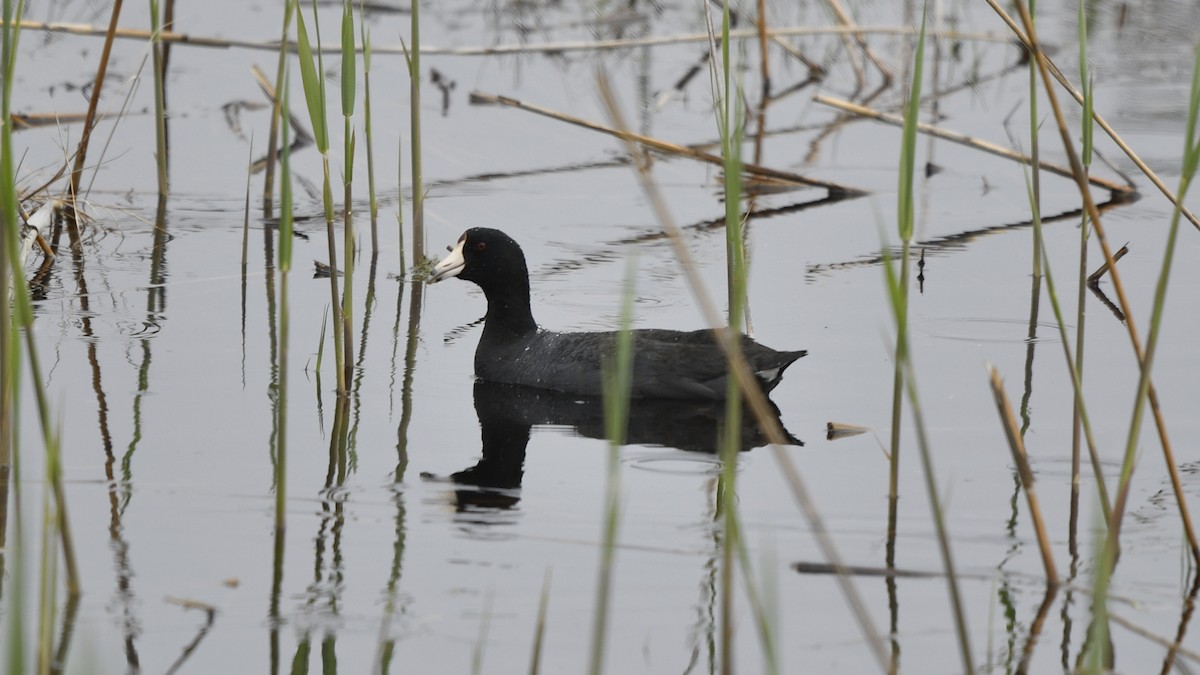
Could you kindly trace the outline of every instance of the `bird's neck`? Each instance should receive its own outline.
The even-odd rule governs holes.
[[[537,330],[537,325],[532,316],[530,305],[530,293],[527,278],[522,275],[524,283],[519,283],[508,286],[502,291],[494,290],[485,293],[488,303],[488,310],[485,318],[484,337],[491,339],[509,339],[523,336]]]

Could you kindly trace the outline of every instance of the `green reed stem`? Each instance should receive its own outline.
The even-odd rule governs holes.
[[[345,365],[348,361],[344,352],[342,319],[337,268],[337,256],[329,162],[329,144],[323,75],[323,62],[320,56],[320,39],[319,22],[314,1],[314,21],[317,39],[317,53],[315,58],[302,14],[299,9],[298,0],[292,0],[295,5],[299,59],[305,97],[312,125],[315,144],[322,156],[323,174],[323,194],[330,272],[331,302],[334,313],[334,340],[338,395],[345,395],[347,391]]]
[[[1065,321],[1058,297],[1049,259],[1046,253],[1042,236],[1040,219],[1035,217],[1034,221],[1035,237],[1039,240],[1043,258],[1042,265],[1048,295],[1054,315],[1067,366],[1072,382],[1076,408],[1079,412],[1081,425],[1088,447],[1102,513],[1107,521],[1112,508],[1107,489],[1098,450],[1083,397],[1082,383],[1078,370],[1073,366],[1076,362],[1069,341]]]
[[[611,360],[606,361],[603,376],[603,398],[606,436],[608,440],[605,499],[600,562],[588,673],[592,675],[603,673],[603,660],[606,643],[620,511],[620,449],[626,438],[631,391],[634,342],[631,330],[637,268],[637,254],[631,254],[627,259],[618,330]]]
[[[155,129],[156,147],[156,163],[159,198],[164,199],[168,193],[166,130],[166,115],[165,110],[163,48],[160,6],[158,0],[149,0],[151,27],[151,47],[154,89]]]
[[[279,243],[278,248],[280,279],[280,310],[279,345],[277,447],[275,469],[275,524],[276,536],[281,536],[286,528],[287,471],[287,415],[289,356],[290,314],[288,299],[288,281],[292,262],[294,219],[293,191],[290,158],[290,125],[284,124],[282,130],[282,151],[281,155]],[[285,80],[276,98],[280,103],[280,114],[287,120],[290,104],[290,83]]]
[[[906,342],[898,360],[902,368],[902,381],[911,407],[917,435],[917,446],[922,464],[924,480],[934,522],[936,535],[945,572],[959,649],[966,672],[972,672],[973,659],[963,606],[945,522],[945,514],[937,488],[927,429],[916,386],[915,371]],[[885,257],[885,268],[894,316],[899,324],[899,315],[906,310],[907,298],[904,294],[903,285],[891,263],[890,257]]]
[[[915,54],[912,79],[905,108],[899,175],[897,224],[902,246],[899,276],[894,268],[889,256],[885,256],[888,289],[897,329],[893,399],[892,446],[890,476],[898,474],[900,407],[895,391],[902,385],[909,401],[916,426],[918,449],[922,464],[925,485],[929,500],[946,577],[957,638],[965,672],[974,671],[970,642],[941,501],[938,491],[922,408],[919,401],[908,338],[908,257],[915,219],[913,192],[915,172],[916,136],[923,71],[927,10],[925,6]],[[891,491],[888,498],[893,507],[889,514],[889,535],[894,538],[896,491]]]
[[[378,216],[378,203],[376,190],[373,154],[372,117],[370,84],[371,50],[370,32],[365,23],[365,14],[360,3],[359,23],[360,27],[360,37],[363,47],[364,110],[364,130],[366,141],[366,148],[372,251],[373,256],[378,254],[379,249],[377,224]]]
[[[0,462],[12,468],[3,477],[12,487],[12,524],[11,539],[6,540],[4,560],[8,567],[7,645],[5,661],[9,673],[25,673],[25,605],[24,601],[25,583],[24,544],[21,509],[19,445],[15,412],[19,395],[19,344],[16,325],[8,298],[14,285],[22,285],[23,280],[18,277],[19,268],[10,267],[11,255],[17,244],[20,225],[12,145],[11,95],[15,72],[19,25],[23,2],[16,2],[15,11],[13,0],[0,0],[3,22],[0,32],[0,140]],[[7,502],[1,505],[6,516],[9,510]],[[5,499],[9,498],[8,484],[4,486]]]
[[[352,126],[356,94],[356,56],[354,38],[354,20],[351,0],[344,0],[341,37],[342,56],[341,71],[341,99],[344,122],[344,204],[343,208],[344,228],[344,285],[342,297],[342,322],[344,357],[344,379],[348,390],[353,374],[353,281],[355,242],[353,221],[352,190],[355,147],[356,138]]]
[[[1177,204],[1172,212],[1162,265],[1156,285],[1154,299],[1131,422],[1119,482],[1120,488],[1109,534],[1118,533],[1127,487],[1132,475],[1140,431],[1151,384],[1150,376],[1159,337],[1181,216],[1181,207]],[[1197,139],[1198,133],[1197,124],[1200,117],[1200,44],[1198,42],[1194,64],[1181,173],[1177,193],[1179,204],[1183,203],[1200,163],[1200,143]],[[1199,560],[1195,536],[1185,504],[1181,500],[1180,507],[1194,559]],[[1176,496],[1182,496],[1180,486],[1176,485]],[[1109,541],[1115,553],[1117,542]]]
[[[278,149],[279,126],[281,121],[279,97],[278,93],[282,88],[288,54],[288,37],[294,6],[294,2],[285,2],[285,8],[278,55],[276,76],[274,86],[277,93],[272,102],[272,109],[268,142],[267,159],[264,182],[263,202],[264,216],[269,217],[272,211],[275,167]]]
[[[407,52],[410,84],[410,133],[412,184],[412,231],[412,263],[415,268],[424,261],[424,215],[423,211],[424,193],[421,154],[422,156],[420,109],[421,97],[420,84],[421,80],[420,59],[420,0],[414,0],[411,5],[411,50]]]
[[[898,517],[900,443],[900,428],[902,417],[904,383],[903,382],[902,355],[908,350],[907,305],[910,249],[914,223],[913,187],[914,183],[917,127],[919,121],[920,99],[924,62],[924,51],[927,7],[924,11],[915,54],[913,75],[904,109],[897,203],[897,225],[902,247],[900,261],[900,291],[905,302],[896,308],[897,332],[894,361],[889,467],[889,509],[887,531],[887,541],[895,542]],[[889,553],[889,565],[894,564]]]
[[[1089,675],[1098,675],[1109,672],[1108,665],[1111,661],[1109,622],[1107,602],[1111,573],[1113,569],[1112,548],[1108,542],[1112,541],[1111,527],[1107,538],[1100,529],[1096,527],[1094,535],[1095,543],[1092,591],[1091,598],[1090,621],[1087,638],[1082,656],[1083,664],[1083,672]]]
[[[1077,297],[1075,359],[1073,366],[1081,383],[1084,371],[1086,303],[1088,264],[1088,241],[1091,227],[1088,215],[1085,211],[1081,216],[1079,258],[1077,281]],[[1080,0],[1077,4],[1078,39],[1079,63],[1084,113],[1082,120],[1082,134],[1083,138],[1081,161],[1086,173],[1091,164],[1092,150],[1092,87],[1088,76],[1087,53],[1087,34],[1084,1]],[[1072,421],[1072,491],[1069,529],[1072,534],[1077,531],[1080,451],[1080,413],[1078,401],[1074,401]],[[1069,546],[1074,549],[1076,545],[1073,535]],[[1036,68],[1036,60],[1031,60],[1031,67]],[[1033,17],[1031,4],[1031,22]],[[1031,132],[1036,133],[1036,127]]]
[[[720,107],[718,119],[723,159],[727,274],[727,319],[730,336],[739,335],[745,307],[746,270],[741,215],[741,147],[743,138],[742,101],[735,93],[732,74],[735,67],[730,56],[730,3],[722,3],[721,48],[723,90],[716,92]],[[719,483],[718,507],[722,525],[720,584],[720,667],[723,674],[728,675],[734,671],[734,662],[735,554],[740,542],[736,505],[736,482],[738,455],[740,449],[742,400],[736,379],[729,377],[727,384],[725,430],[721,445],[722,472]]]

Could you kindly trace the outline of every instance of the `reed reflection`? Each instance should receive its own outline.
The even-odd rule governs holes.
[[[459,512],[513,508],[519,503],[527,445],[534,425],[569,426],[578,437],[605,439],[603,400],[596,397],[583,397],[521,386],[478,381],[474,384],[474,404],[481,429],[482,457],[475,465],[452,474],[445,479],[456,484],[455,505]],[[724,401],[640,400],[630,407],[626,444],[680,449],[689,452],[715,454],[724,428]],[[743,418],[740,436],[740,451],[746,451],[769,444],[764,432],[747,413]],[[800,445],[804,443],[783,429],[789,444]],[[437,480],[437,476],[422,474],[422,478]],[[779,410],[772,406],[777,422]]]

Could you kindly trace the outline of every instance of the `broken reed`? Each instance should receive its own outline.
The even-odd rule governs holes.
[[[603,364],[603,395],[605,434],[608,440],[608,451],[606,465],[606,482],[601,539],[601,550],[588,672],[592,675],[600,675],[603,671],[603,659],[606,643],[617,535],[620,513],[620,449],[626,440],[630,403],[634,343],[631,329],[637,268],[636,255],[631,255],[627,260],[620,312],[619,324],[612,357]]]

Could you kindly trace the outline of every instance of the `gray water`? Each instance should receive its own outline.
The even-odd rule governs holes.
[[[247,160],[264,152],[269,113],[260,108],[227,115],[230,104],[263,102],[249,68],[274,72],[273,51],[173,47],[168,82],[171,193],[162,230],[156,231],[151,82],[144,41],[117,42],[102,108],[114,115],[98,126],[88,163],[99,164],[88,200],[96,218],[80,264],[62,256],[37,288],[36,335],[51,401],[63,432],[66,489],[84,591],[67,646],[66,672],[165,672],[199,636],[179,673],[373,672],[468,673],[477,649],[486,674],[527,671],[543,583],[549,583],[542,673],[581,672],[587,664],[596,604],[607,444],[590,434],[594,403],[477,397],[471,367],[485,300],[473,285],[455,280],[425,289],[402,274],[397,212],[411,247],[408,86],[402,55],[375,53],[371,72],[381,252],[372,266],[361,121],[356,170],[355,375],[346,452],[332,451],[337,413],[330,335],[316,370],[329,282],[310,278],[310,261],[328,259],[319,200],[320,158],[311,147],[294,155],[300,221],[290,299],[288,516],[279,587],[274,589],[274,416],[279,285],[273,229],[251,208],[248,267],[241,266]],[[1024,169],[1009,161],[922,137],[917,158],[942,170],[917,183],[917,238],[925,254],[924,288],[910,299],[913,359],[964,599],[977,672],[1014,672],[1045,596],[1040,554],[986,380],[986,362],[1000,370],[1022,422],[1060,572],[1075,584],[1056,593],[1030,656],[1031,673],[1072,668],[1086,638],[1098,511],[1092,474],[1085,464],[1079,556],[1067,551],[1072,389],[1043,285],[1038,320],[1030,329],[1031,235]],[[660,98],[706,50],[702,42],[597,52],[422,57],[427,254],[435,256],[471,225],[501,227],[522,243],[530,263],[535,317],[548,329],[593,330],[616,326],[626,259],[636,255],[636,326],[702,328],[698,307],[621,147],[613,138],[514,109],[469,105],[469,91],[501,94],[604,123],[594,72],[602,66],[638,131],[683,144],[715,141],[710,89],[703,71],[680,95]],[[755,338],[777,349],[809,349],[771,396],[787,429],[806,445],[786,446],[847,565],[882,568],[885,558],[893,325],[880,264],[881,232],[893,242],[899,129],[861,120],[825,130],[837,113],[810,100],[814,93],[851,97],[854,74],[837,37],[791,39],[830,70],[825,80],[770,105],[762,164],[870,191],[866,197],[827,203],[815,188],[759,197],[750,226],[750,307]],[[621,511],[605,672],[716,672],[720,535],[714,514],[719,464],[713,455],[684,449],[676,411],[656,411],[643,436],[621,450]],[[877,669],[833,576],[796,573],[792,564],[825,562],[769,449],[741,453],[738,496],[754,582],[769,589],[783,672],[867,672]],[[1198,10],[1188,3],[1090,4],[1096,107],[1171,187],[1177,184]],[[1152,633],[1200,650],[1190,619],[1191,568],[1154,428],[1144,427],[1110,610]],[[1154,378],[1193,510],[1200,501],[1197,332],[1198,232],[1183,224]],[[1027,71],[1011,44],[969,41],[936,57],[941,90],[978,78],[940,101],[938,125],[1008,146],[1006,124],[1028,148]],[[944,579],[857,577],[853,580],[901,673],[962,672]],[[601,7],[443,2],[422,7],[424,46],[508,45],[617,37],[612,27],[590,28]],[[1088,293],[1085,378],[1089,407],[1110,485],[1120,466],[1138,373],[1123,323]],[[83,112],[102,39],[27,31],[23,35],[13,104],[16,112]],[[718,169],[684,159],[657,158],[652,172],[713,296],[724,296],[724,238]],[[1104,212],[1110,242],[1131,244],[1119,267],[1144,336],[1171,206],[1098,131],[1099,150],[1137,183],[1143,199]],[[905,413],[896,566],[926,573],[942,569],[910,417]],[[177,31],[265,42],[279,35],[280,9],[272,4],[179,3]],[[523,458],[510,456],[501,488],[482,492],[446,479],[481,461],[481,412],[493,405],[532,430]],[[22,404],[24,561],[34,566],[44,474],[32,397]],[[22,131],[14,139],[24,188],[45,182],[79,135],[79,124]],[[1074,340],[1078,215],[1048,223],[1044,235]],[[703,32],[704,16],[692,5],[641,6],[621,37]],[[1074,8],[1043,7],[1039,31],[1069,75],[1076,73]],[[1158,672],[1167,649],[1114,624],[1116,671]],[[734,655],[740,672],[764,671],[764,653],[739,581]],[[108,9],[64,1],[36,4],[28,19],[105,24]],[[1073,182],[1043,174],[1043,213],[1047,218],[1079,208]],[[952,4],[959,31],[1004,34],[1004,27],[983,3]],[[374,46],[399,46],[408,13],[368,13]],[[342,175],[336,55],[327,56],[334,182]],[[823,6],[769,6],[774,26],[830,24]],[[910,38],[876,35],[870,44],[899,74],[908,72]],[[910,25],[919,19],[880,2],[855,6],[863,25]],[[774,91],[802,82],[808,69],[772,50]],[[1044,99],[1043,154],[1066,163]],[[828,421],[868,427],[872,432],[830,443],[824,438]],[[757,100],[757,44],[745,43],[746,91]],[[212,624],[168,599],[188,599],[215,607]],[[335,39],[339,8],[322,7],[322,37]],[[133,3],[121,25],[146,26],[145,8]],[[454,84],[445,110],[430,69]],[[294,60],[292,108],[307,123]],[[900,85],[872,103],[895,110]]]

